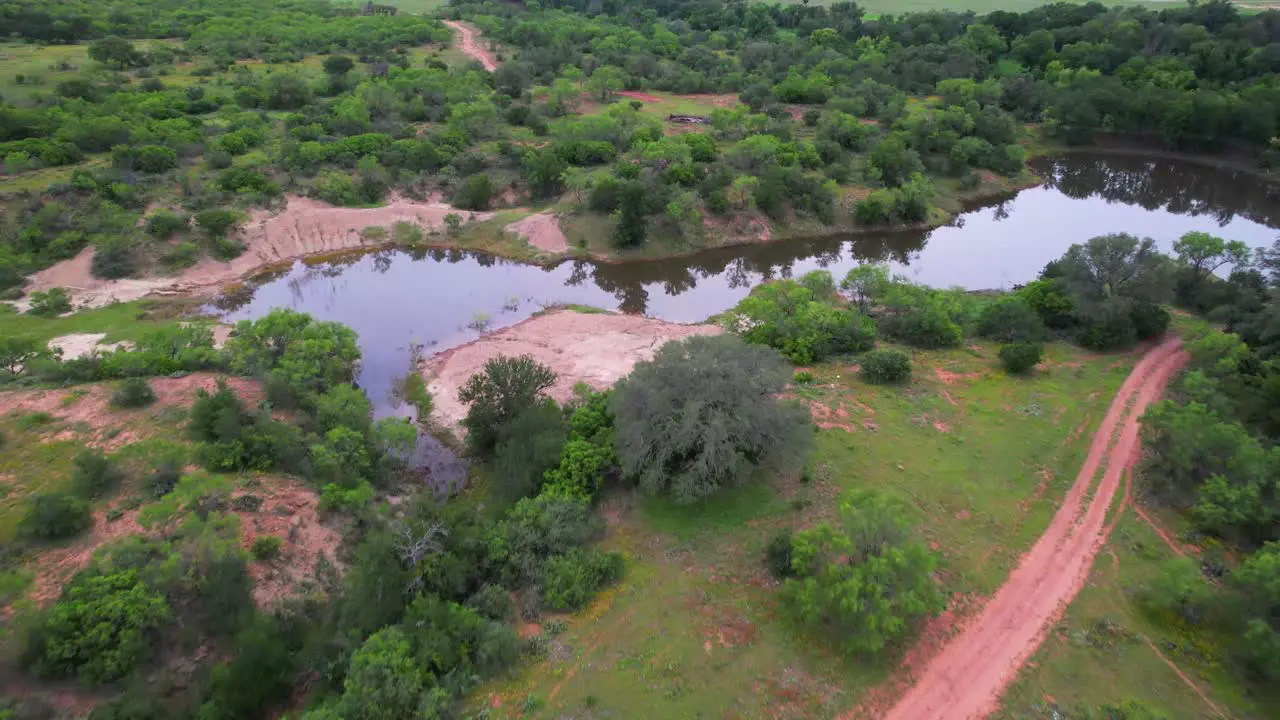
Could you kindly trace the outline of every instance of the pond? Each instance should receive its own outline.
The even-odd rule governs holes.
[[[1122,155],[1075,154],[1038,161],[1034,167],[1047,183],[959,214],[951,224],[929,231],[865,234],[716,249],[677,259],[609,264],[570,260],[549,269],[461,251],[383,251],[313,267],[298,262],[292,269],[262,283],[246,298],[222,303],[227,321],[258,317],[275,307],[289,307],[348,325],[358,332],[364,356],[360,380],[380,414],[405,413],[391,393],[395,380],[407,371],[413,344],[430,354],[468,341],[481,333],[521,321],[548,304],[576,303],[645,314],[672,321],[697,322],[733,306],[761,281],[826,268],[839,280],[850,268],[864,262],[888,262],[898,272],[927,285],[980,289],[1005,288],[1034,279],[1046,262],[1060,256],[1070,245],[1101,234],[1123,232],[1153,238],[1166,252],[1185,231],[1200,230],[1255,246],[1270,245],[1280,225],[1280,195],[1255,177],[1189,162]]]

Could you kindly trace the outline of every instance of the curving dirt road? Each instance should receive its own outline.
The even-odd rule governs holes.
[[[459,37],[461,49],[465,54],[479,62],[485,70],[492,72],[497,69],[497,62],[492,53],[480,46],[478,39],[479,34],[472,28],[458,21],[448,20],[441,21],[451,28]]]
[[[972,720],[983,718],[996,709],[1000,695],[1086,581],[1095,555],[1103,547],[1109,528],[1103,524],[1123,474],[1137,461],[1139,419],[1149,404],[1158,398],[1174,372],[1187,361],[1177,338],[1167,340],[1144,356],[1123,384],[1095,436],[1084,465],[1046,532],[1022,559],[1005,584],[972,622],[931,660],[915,684],[886,716],[884,720]],[[1091,499],[1086,497],[1101,466],[1105,472]]]

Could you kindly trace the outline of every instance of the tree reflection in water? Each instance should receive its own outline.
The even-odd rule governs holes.
[[[758,282],[825,268],[838,279],[858,263],[884,262],[922,282],[978,289],[1009,286],[1032,279],[1045,262],[1093,235],[1120,231],[1153,236],[1167,250],[1175,238],[1190,229],[1206,230],[1254,245],[1269,245],[1280,222],[1280,203],[1265,184],[1240,174],[1176,161],[1114,155],[1078,155],[1035,162],[1034,166],[1047,185],[973,207],[950,224],[932,231],[881,232],[712,249],[669,260],[608,263],[573,260],[554,266],[533,266],[458,250],[428,249],[387,250],[274,272],[218,299],[212,307],[230,320],[260,316],[275,306],[288,306],[350,325],[359,333],[364,354],[361,381],[377,397],[380,384],[405,366],[410,340],[440,351],[476,337],[463,326],[478,312],[490,316],[493,330],[523,320],[546,304],[579,303],[685,322],[699,321],[732,307]],[[512,310],[510,298],[521,300]]]

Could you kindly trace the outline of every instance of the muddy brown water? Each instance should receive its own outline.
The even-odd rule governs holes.
[[[413,344],[429,354],[467,342],[485,331],[516,323],[547,305],[574,303],[649,315],[670,321],[695,322],[732,307],[759,282],[825,268],[838,280],[851,268],[866,262],[888,262],[896,272],[926,285],[978,289],[1008,288],[1033,279],[1047,262],[1060,256],[1070,245],[1098,235],[1121,232],[1152,238],[1167,252],[1180,235],[1196,229],[1258,247],[1270,245],[1280,227],[1280,189],[1246,174],[1185,161],[1128,155],[1079,153],[1036,161],[1033,166],[1046,183],[961,212],[951,224],[933,230],[829,237],[717,249],[682,258],[611,264],[569,260],[549,269],[467,252],[387,250],[313,267],[300,263],[234,298],[223,298],[219,305],[228,321],[258,317],[275,307],[289,307],[348,325],[359,334],[363,357],[360,380],[381,415],[409,413],[392,395],[394,379],[406,373]]]

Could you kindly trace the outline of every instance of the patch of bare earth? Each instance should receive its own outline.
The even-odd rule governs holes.
[[[322,521],[317,511],[318,497],[315,492],[288,478],[262,477],[263,486],[251,491],[265,500],[257,511],[229,510],[240,518],[241,544],[247,550],[258,536],[273,535],[282,539],[279,557],[267,562],[252,562],[248,568],[254,583],[252,593],[255,603],[264,608],[277,605],[284,599],[298,595],[304,586],[315,581],[317,561],[324,556],[340,576],[343,569],[334,552],[343,539],[340,524]],[[33,562],[35,576],[27,598],[44,607],[57,599],[66,583],[79,571],[86,567],[99,548],[127,536],[152,534],[136,522],[137,511],[128,511],[115,520],[106,520],[106,508],[95,511],[91,531],[69,545],[43,551]]]
[[[458,391],[472,375],[480,372],[486,362],[499,356],[529,355],[555,372],[558,378],[547,394],[561,402],[571,399],[573,386],[581,382],[597,389],[604,389],[629,373],[637,362],[651,359],[659,347],[667,342],[692,336],[721,334],[722,329],[712,325],[688,325],[666,322],[636,315],[582,313],[557,309],[426,359],[420,368],[435,402],[432,419],[444,427],[457,428],[468,409],[457,399]]]
[[[369,227],[389,228],[399,223],[407,223],[428,231],[443,231],[446,227],[444,218],[453,213],[468,221],[490,219],[493,213],[473,213],[439,202],[421,202],[395,196],[384,206],[373,208],[345,208],[298,196],[289,196],[284,210],[279,212],[255,211],[239,232],[239,238],[247,247],[241,255],[227,262],[205,260],[172,277],[111,280],[96,279],[91,272],[93,248],[87,248],[76,256],[32,275],[26,288],[27,293],[58,287],[67,288],[76,307],[99,307],[115,301],[125,302],[149,295],[183,295],[210,292],[225,284],[250,276],[266,267],[312,255],[350,251],[378,245],[362,236],[361,231]],[[14,304],[25,310],[24,301]]]
[[[93,512],[93,525],[89,532],[68,545],[41,552],[35,563],[35,574],[28,598],[40,606],[48,605],[58,598],[63,587],[77,572],[86,567],[97,549],[115,540],[128,536],[145,533],[136,521],[137,511],[130,511],[113,521],[107,521],[105,508]]]
[[[689,101],[703,104],[707,104],[717,108],[732,109],[742,105],[738,95],[730,94],[687,94],[675,96],[678,98]]]
[[[317,579],[317,564],[323,556],[339,575],[343,569],[334,552],[343,539],[340,522],[321,520],[318,511],[318,498],[315,492],[288,478],[264,478],[265,488],[251,491],[265,501],[256,512],[238,511],[241,522],[241,543],[247,550],[257,537],[271,535],[282,539],[279,556],[269,561],[250,563],[250,574],[254,581],[252,594],[259,607],[270,607],[299,594],[301,589]]]
[[[643,102],[652,103],[662,102],[662,99],[653,95],[636,91],[621,91],[617,92],[618,96]]]
[[[708,214],[704,215],[703,226],[712,232],[712,237],[716,238],[719,244],[728,245],[766,243],[772,241],[772,231],[767,217],[757,211],[742,211],[723,218]]]
[[[179,378],[153,378],[149,380],[157,401],[147,408],[136,410],[117,409],[110,406],[109,401],[115,387],[109,384],[82,385],[72,389],[17,390],[0,392],[0,414],[45,412],[71,425],[90,428],[91,435],[82,439],[89,445],[109,450],[136,441],[143,425],[129,420],[142,417],[158,408],[170,406],[190,406],[198,389],[215,390],[219,376],[207,373],[198,373]],[[265,397],[261,385],[255,381],[236,377],[226,377],[225,381],[247,405],[256,405]]]
[[[128,345],[128,343],[117,343],[105,344],[100,342],[106,337],[106,333],[77,333],[58,337],[49,341],[48,346],[51,350],[59,351],[63,360],[77,359],[95,353],[109,352],[119,347]]]
[[[553,253],[563,253],[569,249],[568,241],[561,228],[558,216],[554,214],[538,213],[507,225],[505,230],[516,234],[530,245],[542,251]]]

